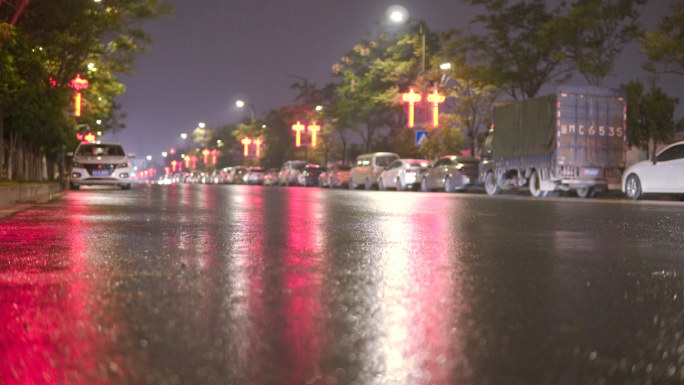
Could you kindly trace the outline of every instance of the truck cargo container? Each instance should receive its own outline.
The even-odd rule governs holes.
[[[503,189],[528,189],[534,197],[543,197],[554,191],[576,191],[579,197],[593,197],[596,193],[608,190],[620,190],[621,175],[625,167],[626,141],[626,99],[623,92],[615,89],[591,86],[559,86],[554,94],[496,106],[493,113],[493,125],[483,145],[480,177],[484,184],[486,192],[491,195],[497,194]]]

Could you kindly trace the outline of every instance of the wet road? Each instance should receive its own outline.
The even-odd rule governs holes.
[[[0,383],[5,384],[585,384],[676,384],[684,381],[684,204],[677,202],[634,203],[625,201],[562,199],[535,200],[511,196],[495,197],[473,194],[375,192],[250,186],[181,185],[177,186],[138,186],[132,191],[84,190],[67,194],[64,198],[0,220]]]

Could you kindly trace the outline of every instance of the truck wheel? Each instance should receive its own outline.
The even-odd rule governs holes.
[[[499,194],[501,190],[492,171],[490,171],[486,173],[485,180],[485,189],[488,195],[495,195]]]
[[[640,183],[638,176],[631,174],[627,179],[625,183],[625,191],[629,199],[635,200],[639,200],[643,195]]]
[[[592,198],[596,196],[596,190],[592,187],[581,187],[576,189],[576,194],[577,192],[578,197],[585,198]]]
[[[541,190],[540,185],[540,179],[541,179],[537,170],[534,170],[530,177],[529,184],[529,189],[532,196],[536,198],[540,198],[548,196],[548,191]]]

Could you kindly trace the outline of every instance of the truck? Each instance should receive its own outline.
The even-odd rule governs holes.
[[[592,86],[559,86],[553,94],[526,100],[497,105],[493,110],[493,124],[483,144],[480,167],[480,178],[488,195],[498,194],[505,189],[528,189],[533,197],[544,197],[555,191],[575,191],[579,197],[587,198],[608,190],[620,190],[621,177],[626,161],[626,96],[621,90]]]

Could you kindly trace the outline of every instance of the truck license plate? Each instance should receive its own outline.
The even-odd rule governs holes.
[[[584,171],[584,175],[591,176],[598,176],[600,170],[591,168],[592,169],[585,169]]]

